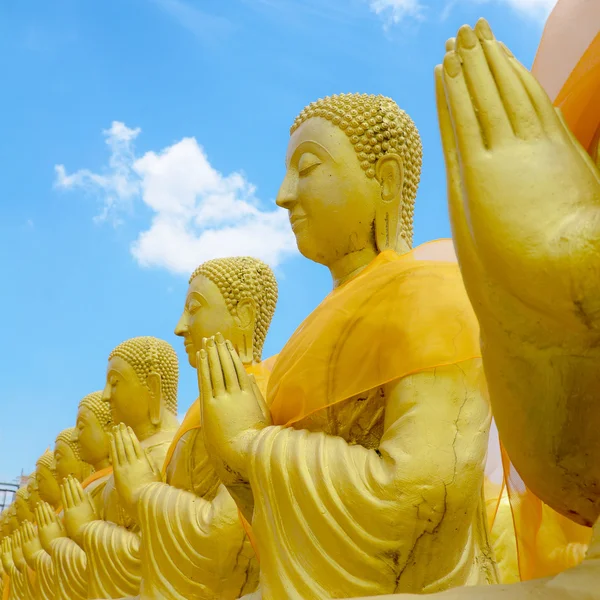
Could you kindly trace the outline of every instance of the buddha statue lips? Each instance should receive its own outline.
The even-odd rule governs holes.
[[[272,373],[265,402],[240,369],[235,348],[221,339],[210,340],[200,354],[199,378],[205,442],[213,465],[251,523],[261,564],[260,595],[264,598],[345,598],[398,591],[430,592],[464,584],[494,582],[497,574],[489,555],[482,488],[490,416],[479,352],[477,323],[465,293],[449,241],[409,250],[412,242],[412,217],[421,164],[421,143],[415,125],[393,101],[379,96],[348,94],[318,100],[303,111],[293,125],[287,153],[287,171],[276,201],[293,219],[298,248],[305,257],[329,267],[335,289],[296,331],[279,355]]]

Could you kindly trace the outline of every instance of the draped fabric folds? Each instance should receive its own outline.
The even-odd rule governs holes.
[[[330,597],[352,597],[410,591],[433,592],[455,586],[498,581],[488,545],[483,494],[483,472],[490,417],[480,356],[478,325],[465,292],[450,240],[426,244],[402,256],[386,250],[358,275],[332,292],[295,332],[278,357],[269,384],[267,399],[274,423],[257,434],[250,452],[249,474],[255,502],[252,526],[261,555],[260,593],[264,600],[284,597],[308,599]],[[402,392],[389,406],[385,391],[387,384],[399,385]],[[415,453],[415,443],[428,451]],[[440,558],[432,562],[425,557],[435,555]]]
[[[596,0],[559,0],[547,21],[532,69],[534,74],[556,106],[560,108],[567,123],[581,144],[593,157],[597,157],[600,128],[600,2]],[[512,514],[515,535],[513,540],[505,539],[501,552],[510,553],[509,546],[516,543],[516,554],[520,578],[524,581],[554,575],[580,563],[583,559],[592,534],[591,528],[580,526],[554,511],[531,492],[516,471],[504,449],[502,449],[504,472],[504,500],[499,504],[496,518],[505,523],[507,514]],[[505,527],[492,519],[493,530]]]
[[[258,582],[258,565],[248,538],[241,525],[236,504],[217,477],[208,459],[201,436],[200,403],[197,399],[190,408],[168,451],[163,468],[163,476],[167,482],[148,485],[143,491],[138,502],[138,516],[142,534],[141,556],[142,562],[141,597],[158,597],[171,599],[234,600],[244,594],[255,590]],[[246,366],[246,371],[254,377],[259,388],[266,395],[266,386],[276,357],[272,357],[258,364]]]

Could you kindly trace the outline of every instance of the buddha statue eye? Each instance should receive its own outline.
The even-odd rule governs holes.
[[[322,161],[315,155],[309,152],[305,152],[300,158],[298,162],[298,172],[300,176],[305,176],[322,163]]]
[[[190,315],[194,315],[201,307],[201,303],[196,300],[191,300],[188,305],[188,311]]]

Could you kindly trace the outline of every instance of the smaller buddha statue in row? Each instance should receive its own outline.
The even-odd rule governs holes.
[[[233,600],[256,589],[258,581],[258,564],[240,520],[235,502],[219,480],[206,452],[201,427],[200,401],[196,400],[188,412],[180,429],[174,438],[163,467],[164,483],[150,464],[131,429],[117,428],[114,433],[113,458],[117,489],[141,528],[141,559],[142,565],[141,598],[167,598],[171,600]],[[277,302],[277,282],[271,269],[261,261],[248,257],[236,257],[208,261],[199,266],[190,277],[183,313],[174,331],[183,338],[190,365],[195,368],[203,340],[220,332],[239,350],[244,370],[253,376],[256,384],[264,393],[273,359],[261,362],[262,348]]]

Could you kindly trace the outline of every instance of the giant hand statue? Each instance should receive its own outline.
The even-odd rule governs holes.
[[[109,356],[103,400],[110,405],[112,420],[115,424],[123,423],[132,429],[156,471],[160,471],[173,436],[179,425],[176,416],[177,408],[178,364],[175,352],[168,343],[153,337],[131,338],[116,347]],[[104,486],[100,508],[96,511],[89,496],[76,479],[69,479],[69,500],[77,514],[77,531],[72,533],[75,541],[80,540],[87,559],[87,598],[118,598],[138,595],[141,577],[139,525],[132,516],[131,507],[124,505],[116,489],[113,475]]]
[[[497,574],[489,552],[482,487],[490,417],[478,345],[478,328],[452,255],[451,243],[429,244],[411,251],[413,207],[421,168],[421,141],[412,120],[391,100],[378,96],[350,94],[322,99],[306,108],[293,124],[286,160],[287,171],[276,202],[288,212],[299,250],[308,258],[329,267],[335,289],[301,325],[278,356],[265,399],[248,383],[233,346],[220,336],[208,340],[201,354],[200,378],[203,428],[209,458],[252,526],[261,566],[259,597],[304,599],[340,598],[397,591],[432,592],[457,585],[494,582]]]
[[[577,142],[538,83],[493,36],[487,22],[480,21],[474,31],[465,26],[458,34],[456,48],[446,55],[443,66],[436,70],[439,118],[446,159],[451,214],[461,265],[484,330],[486,372],[499,380],[495,359],[506,367],[521,361],[536,376],[527,378],[528,394],[521,384],[511,389],[517,397],[491,396],[495,412],[505,415],[500,434],[511,438],[512,460],[523,468],[524,483],[540,491],[548,502],[580,522],[597,518],[598,497],[593,486],[598,464],[597,420],[599,411],[591,406],[594,392],[592,367],[599,367],[593,349],[577,357],[570,350],[589,342],[594,325],[581,324],[582,311],[566,310],[591,281],[576,283],[588,259],[590,272],[594,269],[591,257],[580,251],[595,223],[579,221],[582,211],[593,218],[594,199],[599,200],[598,172],[586,152]],[[510,585],[481,588],[459,588],[439,595],[440,599],[593,600],[600,598],[600,521],[596,522],[584,562],[555,576]],[[542,290],[560,301],[551,311],[544,299],[536,299],[532,288],[527,308],[505,275],[503,260],[514,243],[528,253],[512,267],[527,272],[530,258],[541,260],[542,278],[555,274],[555,284]],[[491,177],[511,165],[524,184],[516,197],[504,197],[500,205],[503,187],[489,187],[485,164]],[[485,233],[498,249],[497,262],[478,250],[486,245],[479,242],[486,220],[478,220],[481,215],[490,220]],[[560,245],[563,241],[572,247],[579,264],[574,264],[565,290],[564,268],[571,259]],[[492,335],[494,318],[511,333],[513,347],[508,346],[506,336]],[[539,215],[535,221],[523,221],[519,216],[534,209]],[[524,171],[512,163],[511,150],[525,163]],[[503,375],[512,383],[516,382],[514,369],[506,368]],[[512,409],[514,431],[505,412]],[[562,323],[563,331],[559,342],[556,323]],[[480,177],[479,189],[473,185],[475,173]],[[506,392],[506,386],[497,386],[491,392]],[[570,207],[570,215],[561,212],[563,203]],[[512,322],[507,307],[517,311]],[[552,229],[555,210],[559,221]],[[571,443],[576,433],[581,437],[577,443]],[[546,469],[548,481],[539,480]],[[564,240],[555,237],[557,233],[566,234]],[[520,200],[520,215],[514,202]],[[413,596],[397,595],[398,600]],[[555,454],[548,452],[554,443]],[[560,344],[565,357],[561,361]]]
[[[163,467],[165,482],[161,481],[131,428],[119,427],[113,432],[113,450],[116,487],[125,504],[132,511],[141,529],[142,580],[140,598],[199,599],[234,599],[245,593],[255,591],[258,581],[258,563],[240,521],[236,505],[226,488],[221,484],[208,457],[202,437],[199,400],[191,407],[173,441]],[[271,269],[261,261],[248,257],[236,257],[208,261],[199,266],[191,276],[182,314],[174,332],[183,338],[190,365],[196,367],[196,353],[202,346],[202,340],[220,331],[239,349],[245,369],[264,391],[273,359],[261,362],[263,344],[274,312],[277,298],[277,283]]]
[[[448,171],[451,221],[464,280],[480,322],[485,366],[495,417],[502,440],[515,467],[536,495],[556,510],[584,524],[592,524],[600,512],[600,471],[588,457],[600,454],[600,442],[593,425],[600,420],[595,396],[600,380],[597,343],[600,224],[600,176],[591,159],[570,132],[535,79],[494,40],[488,25],[481,21],[475,34],[470,28],[462,29],[457,40],[459,54],[448,53],[437,75],[442,79],[450,113],[441,121]]]

